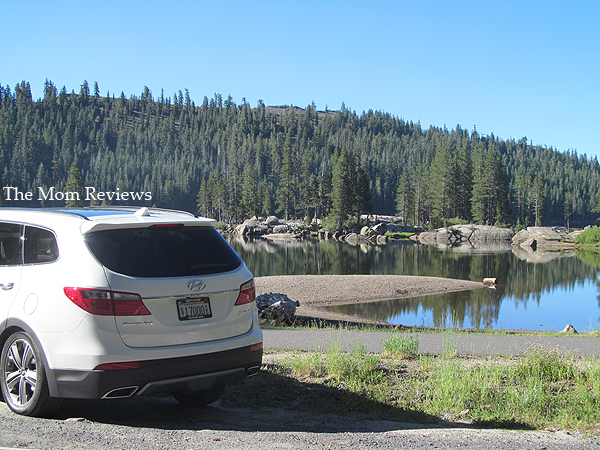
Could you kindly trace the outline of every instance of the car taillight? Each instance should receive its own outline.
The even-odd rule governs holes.
[[[96,315],[124,316],[145,315],[150,315],[149,311],[144,304],[140,296],[134,293],[127,293],[93,289],[65,287],[64,290],[66,296],[76,305],[87,312]]]
[[[251,280],[241,285],[239,294],[235,305],[241,305],[249,303],[255,301],[256,295],[255,290],[254,279]]]
[[[259,350],[263,349],[263,343],[261,342],[262,343],[254,344],[250,347],[250,352],[258,351]]]

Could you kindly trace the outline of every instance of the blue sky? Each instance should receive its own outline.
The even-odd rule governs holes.
[[[35,99],[41,96],[45,79],[78,92],[83,81],[98,82],[101,94],[140,95],[146,85],[156,98],[164,88],[165,97],[187,88],[196,104],[216,93],[232,97],[238,105],[244,98],[254,107],[260,98],[268,105],[292,105],[304,107],[314,101],[318,109],[339,109],[342,103],[359,114],[373,108],[420,124],[452,128],[457,126],[506,139],[527,137],[530,142],[563,151],[572,149],[589,156],[600,155],[600,1],[576,1],[302,1],[202,1],[182,0],[160,1],[0,1],[2,15],[0,65],[0,84],[13,88],[22,80],[30,82]]]

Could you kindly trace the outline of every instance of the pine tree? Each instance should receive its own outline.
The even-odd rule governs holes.
[[[414,217],[414,195],[409,176],[406,172],[403,172],[400,177],[396,194],[396,214],[401,218],[403,225],[413,221]]]
[[[528,227],[530,222],[531,202],[532,181],[530,170],[524,167],[520,167],[515,177],[513,192],[514,190],[514,205],[516,210],[517,222],[517,228],[519,229]]]
[[[201,183],[200,188],[197,195],[197,211],[201,216],[205,217],[209,217],[212,205],[211,204],[212,193],[208,186],[207,180],[203,179]]]
[[[273,211],[273,203],[268,183],[266,177],[261,181],[262,187],[261,212],[261,213],[267,216],[271,215]]]
[[[283,210],[285,220],[289,220],[290,216],[293,212],[294,209],[295,199],[294,162],[292,150],[292,145],[291,134],[288,135],[283,147],[283,156],[279,179],[279,186],[277,192],[277,203],[278,205],[277,212],[282,212]]]
[[[563,207],[567,230],[571,231],[570,230],[570,217],[572,216],[573,210],[573,196],[571,192],[566,192],[564,196],[564,200]]]
[[[451,196],[452,200],[451,207],[453,207],[453,216],[457,217],[464,220],[470,220],[471,216],[471,201],[473,184],[472,165],[471,157],[468,146],[467,139],[461,139],[461,144],[457,149],[453,160]]]
[[[335,164],[332,172],[331,209],[331,215],[333,216],[337,229],[341,229],[344,225],[349,216],[353,210],[355,198],[355,192],[354,162],[344,149],[342,151]]]
[[[371,192],[367,175],[365,171],[361,166],[356,169],[355,194],[356,198],[357,220],[357,225],[360,225],[360,218],[362,213],[366,213],[369,214],[373,212],[373,205]]]
[[[501,156],[493,142],[487,152],[487,160],[488,170],[491,175],[491,195],[490,214],[489,223],[498,226],[505,226],[507,223],[507,218],[509,211],[509,206],[508,189]]]
[[[241,201],[242,217],[250,217],[256,215],[256,211],[259,209],[258,206],[259,201],[257,191],[258,184],[255,176],[254,167],[249,164],[245,166],[242,177],[242,192]]]
[[[545,179],[544,174],[540,172],[535,178],[533,182],[531,198],[532,200],[532,205],[535,222],[536,227],[542,226],[544,210],[545,194]]]
[[[450,196],[451,191],[452,173],[451,157],[447,143],[444,138],[440,138],[437,143],[435,155],[430,169],[428,186],[429,194],[428,196],[431,202],[432,210],[434,215],[443,218],[449,218],[451,215],[450,210],[450,206],[453,200]]]
[[[313,189],[313,178],[310,169],[309,151],[305,151],[302,160],[300,168],[300,181],[298,185],[299,193],[299,203],[302,209],[303,216],[305,219],[309,217],[310,209],[315,207],[316,202],[315,199],[315,193]]]
[[[83,190],[83,183],[81,178],[81,174],[78,165],[74,162],[73,162],[68,172],[68,179],[64,190],[68,193],[66,197],[65,206],[68,207],[83,207],[84,205],[83,201],[84,197]]]
[[[487,223],[488,217],[488,207],[490,194],[489,189],[491,180],[485,165],[485,157],[484,146],[482,142],[478,142],[475,146],[472,157],[473,165],[473,184],[471,204],[473,221],[479,224],[483,224]]]

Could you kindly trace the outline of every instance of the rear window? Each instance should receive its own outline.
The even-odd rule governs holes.
[[[223,238],[213,227],[152,226],[148,228],[119,229],[103,230],[86,235],[85,240],[92,253],[106,267],[112,271],[134,277],[179,277],[219,273],[233,270],[241,266],[241,259]]]

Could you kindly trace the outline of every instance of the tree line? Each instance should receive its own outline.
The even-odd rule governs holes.
[[[83,82],[78,92],[57,88],[52,81],[46,80],[42,97],[34,101],[29,83],[23,81],[13,88],[0,86],[0,159],[2,163],[1,184],[28,191],[46,188],[66,189],[72,164],[79,168],[82,184],[104,191],[152,192],[152,199],[135,202],[196,212],[232,223],[254,215],[276,214],[284,218],[324,218],[332,227],[353,226],[361,213],[396,214],[407,224],[437,226],[457,220],[477,223],[521,226],[546,224],[589,223],[596,219],[600,185],[598,158],[529,144],[527,138],[506,140],[461,128],[428,127],[373,109],[359,115],[342,104],[338,111],[318,111],[314,102],[306,107],[268,107],[261,101],[253,108],[244,98],[240,104],[216,94],[196,105],[187,90],[156,96],[145,86],[140,96],[101,95],[98,83]],[[27,206],[63,206],[35,199]],[[5,206],[18,205],[13,201],[3,200]]]

